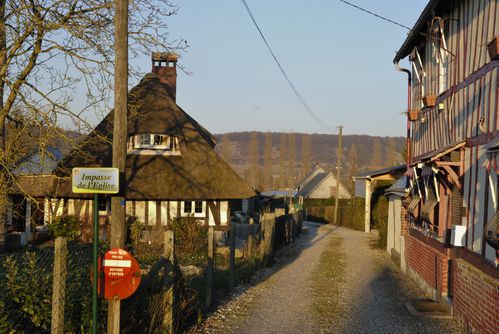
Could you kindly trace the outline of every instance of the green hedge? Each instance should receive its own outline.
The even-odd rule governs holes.
[[[343,199],[339,201],[338,212],[338,225],[357,230],[364,230],[364,211],[365,201],[361,198],[354,198],[350,199]],[[307,219],[313,221],[324,223],[333,223],[334,219],[334,199],[326,199],[322,200],[306,200],[303,207],[307,208]]]
[[[386,248],[387,240],[387,230],[388,210],[388,206],[389,202],[385,196],[380,196],[377,201],[374,207],[372,215],[372,219],[374,223],[374,225],[378,230],[379,235],[378,236],[378,245],[383,248]]]

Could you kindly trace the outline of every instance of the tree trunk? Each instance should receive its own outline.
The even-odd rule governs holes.
[[[5,113],[3,99],[4,101],[4,86],[5,84],[3,78],[0,78],[0,108],[1,112],[0,117],[0,188],[0,252],[4,251],[6,247],[6,227],[7,222],[6,215],[7,202],[8,198],[7,193],[8,188],[7,185],[7,179],[6,170],[4,169],[5,163],[6,131],[6,126],[5,121],[6,117]],[[5,12],[5,0],[0,0],[0,68],[4,65],[6,57],[6,41],[5,22],[4,18]]]

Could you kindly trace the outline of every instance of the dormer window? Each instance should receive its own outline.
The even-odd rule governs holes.
[[[173,136],[161,134],[139,134],[130,137],[128,145],[128,152],[136,154],[153,154],[180,155],[179,143],[178,138]]]

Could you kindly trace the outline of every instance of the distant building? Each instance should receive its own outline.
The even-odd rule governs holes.
[[[166,225],[172,219],[191,215],[205,224],[220,229],[226,229],[230,220],[232,202],[252,197],[256,194],[215,151],[215,137],[176,104],[176,55],[168,53],[152,53],[152,73],[146,74],[137,86],[129,91],[129,100],[127,133],[126,184],[125,193],[127,214],[137,216],[140,221],[149,226]],[[75,167],[112,167],[113,110],[112,110],[78,146],[60,161],[52,174],[43,176],[23,175],[17,177],[17,187],[10,196],[27,195],[36,199],[36,203],[27,202],[28,207],[32,204],[42,208],[45,223],[50,222],[54,216],[64,214],[76,214],[84,221],[84,233],[91,235],[92,201],[91,195],[72,193],[70,171]],[[99,213],[101,217],[101,229],[106,230],[106,217],[112,215],[109,196],[99,196]]]
[[[28,154],[23,158],[16,163],[16,167],[10,172],[14,175],[42,175],[51,174],[57,164],[62,158],[62,152],[57,148],[48,147],[44,148],[37,147]]]
[[[293,192],[295,192],[295,196],[303,197],[303,199],[324,199],[334,197],[336,190],[336,177],[330,172],[324,171],[317,163],[312,170],[294,187]],[[350,193],[340,181],[339,190],[339,199],[345,199],[350,198]]]
[[[374,190],[379,182],[388,181],[394,181],[405,173],[406,165],[399,165],[361,173],[353,177],[354,184],[355,196],[365,199],[365,232],[369,232],[371,223],[371,201]]]

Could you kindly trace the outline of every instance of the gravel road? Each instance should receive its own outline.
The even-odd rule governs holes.
[[[465,333],[454,320],[433,319],[416,317],[408,313],[404,306],[404,301],[423,297],[422,293],[391,261],[386,252],[372,247],[374,235],[329,225],[321,226],[306,222],[305,231],[296,243],[280,251],[276,257],[276,263],[273,268],[262,270],[255,275],[251,285],[238,287],[232,297],[211,315],[195,332],[202,333],[461,333]]]

